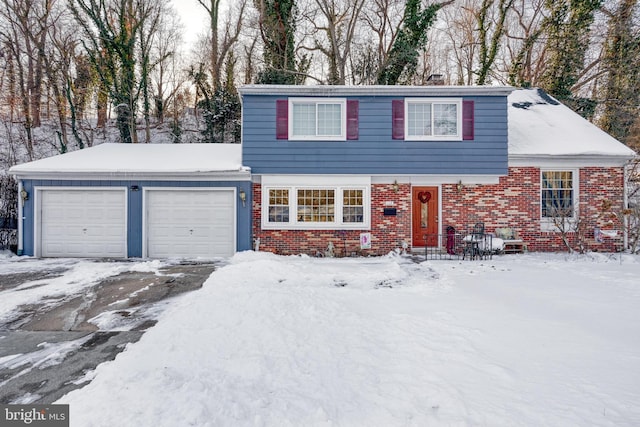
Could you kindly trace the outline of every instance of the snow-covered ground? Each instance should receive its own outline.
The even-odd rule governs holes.
[[[14,256],[8,251],[0,251],[0,273],[4,275],[31,273],[45,273],[54,275],[54,278],[43,274],[44,278],[26,282],[18,286],[5,288],[0,285],[0,325],[13,317],[20,306],[39,303],[43,303],[53,306],[58,305],[66,299],[88,290],[106,278],[115,276],[125,272],[153,272],[157,274],[161,268],[168,264],[157,260],[134,262],[119,261],[111,262],[97,262],[92,260],[64,259],[55,258],[41,259]]]
[[[163,314],[158,324],[111,362],[99,366],[92,383],[63,397],[58,403],[70,403],[72,426],[134,425],[139,426],[468,426],[640,426],[640,261],[637,256],[542,254],[501,256],[485,261],[439,261],[416,263],[400,256],[360,259],[317,259],[246,252],[235,255],[226,266],[214,272],[201,290],[185,295]]]

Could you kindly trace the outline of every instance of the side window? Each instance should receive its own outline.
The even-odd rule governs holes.
[[[557,218],[573,218],[575,214],[575,202],[574,175],[574,171],[541,171],[541,205],[542,219],[546,218],[550,219]]]

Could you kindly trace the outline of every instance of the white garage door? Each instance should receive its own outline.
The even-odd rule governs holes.
[[[126,239],[126,191],[122,189],[41,189],[40,194],[40,255],[44,257],[106,257],[123,258],[127,256]]]
[[[235,251],[235,194],[233,190],[224,189],[188,190],[166,190],[147,190],[146,195],[146,220],[147,256],[153,258],[180,257],[225,257],[233,255]]]

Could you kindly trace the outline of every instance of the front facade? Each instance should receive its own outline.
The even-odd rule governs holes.
[[[624,206],[624,164],[635,154],[542,92],[533,90],[515,91],[507,87],[336,87],[246,86],[241,91],[243,103],[243,163],[252,168],[253,196],[252,234],[260,249],[283,254],[323,254],[330,244],[335,254],[385,254],[392,250],[443,246],[448,226],[464,234],[480,221],[488,232],[509,228],[532,250],[565,250],[561,234],[553,224],[560,217],[580,226],[587,234],[581,237],[594,250],[618,250],[622,242],[621,224],[610,215],[612,209]],[[593,233],[602,228],[607,239]],[[558,124],[566,135],[557,135]],[[559,123],[547,123],[550,117]]]
[[[565,238],[571,245],[584,244],[589,250],[614,251],[624,246],[624,231],[618,214],[625,205],[625,165],[636,154],[540,90],[515,90],[509,87],[298,86],[245,86],[240,90],[243,106],[242,144],[107,144],[16,166],[9,171],[18,179],[21,196],[18,253],[41,257],[101,257],[116,258],[227,257],[238,251],[254,249],[283,254],[381,255],[400,249],[445,248],[449,230],[465,235],[479,222],[489,234],[507,230],[533,251],[566,250]],[[570,231],[560,234],[558,224]]]

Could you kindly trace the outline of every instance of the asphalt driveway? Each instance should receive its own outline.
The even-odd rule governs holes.
[[[105,264],[100,261],[80,260],[49,260],[23,259],[17,269],[15,263],[6,263],[0,258],[0,321],[0,404],[34,403],[41,404],[52,403],[71,390],[82,387],[91,381],[93,369],[101,363],[112,360],[130,343],[138,341],[144,332],[156,323],[158,315],[171,304],[174,296],[200,288],[215,268],[214,262],[161,262],[157,268],[128,270],[127,265],[135,265],[130,261],[110,262],[120,273],[95,280],[94,276],[79,273],[79,263],[86,270],[103,268]],[[64,284],[65,277],[70,285],[71,292],[60,291],[60,283]],[[24,298],[24,295],[35,290],[38,300]]]

